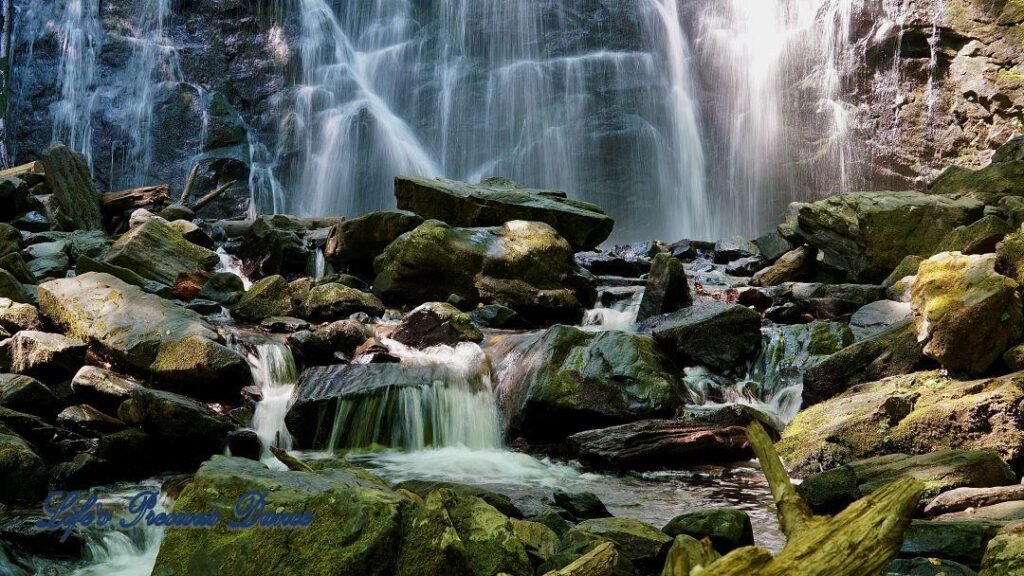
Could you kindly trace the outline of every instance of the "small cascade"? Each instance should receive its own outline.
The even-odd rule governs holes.
[[[243,272],[241,261],[236,257],[228,253],[222,246],[217,248],[216,253],[219,258],[219,262],[216,268],[217,272],[226,272],[234,274],[242,280],[243,286],[246,291],[251,287],[252,283]]]
[[[73,576],[147,576],[152,572],[164,533],[164,528],[159,526],[150,526],[144,521],[131,528],[123,531],[109,528],[87,532],[87,556],[89,560],[87,565],[73,572]],[[127,508],[130,498],[143,491],[159,492],[159,486],[154,484],[135,487],[131,490],[120,490],[101,500],[105,508]],[[154,511],[158,513],[169,510],[173,502],[165,495],[159,495]],[[127,511],[120,518],[132,519],[134,515]]]
[[[269,452],[269,446],[276,446],[287,450],[292,448],[292,440],[285,423],[285,417],[290,406],[299,375],[294,358],[289,347],[280,343],[269,341],[248,348],[246,356],[251,368],[254,380],[261,393],[261,399],[256,405],[252,425],[261,441],[265,457],[272,457]]]
[[[339,399],[328,445],[329,449],[370,447],[376,445],[415,451],[428,448],[463,447],[474,449],[489,449],[502,447],[502,432],[492,387],[489,362],[482,349],[476,344],[462,343],[455,346],[438,346],[419,351],[386,338],[381,341],[392,354],[401,359],[402,382],[389,382],[369,393],[349,395]]]
[[[930,129],[934,131],[938,126],[931,122],[938,99],[938,92],[935,85],[939,62],[939,47],[941,39],[941,30],[939,23],[945,12],[945,0],[936,0],[933,7],[931,35],[928,40],[929,50],[929,59],[928,78],[925,92],[927,104],[927,118]]]
[[[317,247],[311,255],[309,264],[307,267],[307,272],[313,279],[318,280],[324,277],[327,273],[328,263],[327,265],[323,247]]]
[[[599,294],[597,307],[586,311],[583,321],[582,327],[586,329],[599,330],[616,330],[630,332],[636,332],[636,320],[644,290],[641,286],[636,288],[629,297],[616,300],[607,305],[602,302],[603,295]]]
[[[97,57],[100,50],[103,34],[99,18],[97,0],[68,0],[59,23],[58,36],[61,48],[61,55],[58,73],[58,83],[60,87],[60,97],[53,109],[53,120],[52,141],[61,143],[78,152],[82,153],[91,171],[93,166],[92,116],[96,95],[94,83],[96,71]]]

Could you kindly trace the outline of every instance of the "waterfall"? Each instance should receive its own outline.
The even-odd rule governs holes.
[[[586,310],[582,324],[585,329],[596,330],[617,330],[635,333],[637,316],[644,292],[644,287],[636,287],[628,297],[614,301],[607,305],[602,302],[603,294],[599,296],[597,305],[594,309]]]
[[[264,456],[270,456],[269,447],[274,446],[291,450],[292,440],[285,424],[285,419],[299,375],[291,350],[286,345],[270,341],[256,345],[248,350],[246,356],[252,370],[253,378],[261,393],[261,399],[256,405],[252,425],[260,439],[264,450]]]
[[[242,262],[236,257],[228,253],[223,246],[219,246],[216,251],[219,261],[215,271],[231,273],[237,276],[241,279],[245,290],[249,290],[252,284],[252,282],[245,274],[242,268]]]
[[[141,521],[138,525],[124,531],[110,528],[92,530],[86,529],[86,548],[89,561],[87,565],[74,571],[72,576],[148,576],[152,571],[156,561],[165,528],[158,526],[151,526]],[[100,500],[106,509],[126,508],[130,498],[143,491],[160,493],[160,485],[153,483],[140,486],[134,486],[130,489],[121,488]],[[168,496],[160,494],[154,511],[158,513],[170,510],[173,502]],[[132,518],[132,514],[126,514],[124,518]]]
[[[60,97],[53,109],[52,141],[63,143],[72,149],[83,154],[91,171],[93,166],[92,125],[92,114],[96,96],[94,84],[97,57],[102,39],[102,30],[99,20],[97,0],[68,0],[59,23],[58,34],[61,50],[58,78]]]

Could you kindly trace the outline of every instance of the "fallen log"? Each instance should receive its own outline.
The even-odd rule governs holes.
[[[0,177],[23,177],[24,175],[31,174],[44,175],[44,169],[42,163],[38,161],[34,161],[28,163],[13,167],[4,170],[0,170]]]
[[[104,212],[113,213],[156,205],[163,205],[170,196],[170,188],[166,183],[111,192],[102,193],[100,201]]]
[[[881,572],[898,553],[903,537],[924,490],[922,482],[911,478],[901,478],[860,499],[835,516],[818,516],[813,514],[793,486],[771,440],[759,423],[747,427],[747,435],[769,484],[783,531],[787,537],[787,545],[774,557],[766,550],[755,547],[740,548],[721,558],[700,566],[709,558],[689,558],[683,563],[677,556],[673,558],[674,565],[691,567],[688,575],[676,571],[666,573],[673,576],[873,576]],[[676,554],[687,553],[679,549]]]
[[[199,199],[191,205],[189,207],[192,211],[196,213],[208,204],[224,193],[225,191],[238,182],[238,180],[233,180],[222,185]]]
[[[274,446],[270,446],[269,449],[274,456],[290,470],[294,471],[311,472],[315,471],[309,466],[283,449]]]
[[[613,543],[606,542],[599,545],[564,568],[546,573],[545,576],[616,576],[625,572],[626,568],[623,564],[628,562],[616,549]]]
[[[197,162],[191,169],[188,175],[183,189],[182,194],[177,203],[184,205],[189,197],[192,189],[196,180],[201,163]]]

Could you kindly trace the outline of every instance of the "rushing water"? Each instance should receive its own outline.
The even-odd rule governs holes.
[[[246,355],[252,371],[254,380],[260,391],[261,399],[256,405],[252,425],[260,439],[264,452],[264,458],[272,457],[269,453],[269,446],[279,447],[287,450],[292,448],[292,439],[285,424],[285,419],[299,376],[293,355],[288,347],[275,341],[254,345]]]

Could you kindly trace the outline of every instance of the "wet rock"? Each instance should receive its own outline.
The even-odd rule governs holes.
[[[983,522],[937,522],[913,520],[905,531],[903,543],[899,553],[902,556],[940,558],[959,562],[969,566],[979,567],[989,542],[997,535],[998,524]]]
[[[790,251],[794,250],[795,247],[778,232],[773,231],[763,235],[752,241],[758,249],[759,254],[769,262],[774,262]]]
[[[261,457],[263,449],[262,444],[259,437],[255,431],[247,429],[232,430],[228,435],[228,448],[232,456],[259,461]]]
[[[97,261],[87,256],[81,256],[76,263],[76,274],[81,275],[92,272],[108,274],[124,282],[138,287],[149,293],[157,295],[163,298],[174,298],[174,291],[171,286],[143,278],[132,270],[101,261]]]
[[[53,195],[51,220],[61,229],[102,230],[103,224],[99,198],[87,165],[81,155],[59,144],[46,149],[40,158],[44,168],[46,181]]]
[[[892,454],[854,461],[841,467],[807,477],[797,490],[813,510],[820,513],[837,513],[853,502],[902,476],[909,476],[920,480],[925,486],[925,498],[933,497],[944,491],[964,487],[981,488],[1011,484],[1016,481],[1015,475],[995,452],[985,451],[942,450],[921,455]]]
[[[726,264],[744,258],[748,258],[758,254],[758,249],[755,244],[742,236],[736,236],[720,240],[715,245],[713,259],[715,263],[722,264]]]
[[[287,215],[264,215],[256,218],[241,239],[238,255],[243,260],[245,273],[250,277],[281,275],[292,273],[300,274],[304,273],[309,254],[304,237],[306,226],[299,220]]]
[[[521,329],[530,326],[515,311],[508,307],[496,304],[491,304],[479,306],[470,313],[471,320],[476,326],[500,329]]]
[[[172,469],[180,467],[186,469],[196,466],[214,454],[222,454],[227,442],[227,435],[234,427],[230,420],[218,414],[205,405],[190,398],[170,392],[139,388],[132,390],[130,398],[121,404],[118,413],[119,419],[131,426],[136,426],[152,437],[160,448],[161,463]]]
[[[161,283],[172,287],[181,274],[209,271],[220,260],[214,252],[188,241],[176,230],[162,220],[152,219],[126,233],[113,244],[103,262],[131,270],[143,278]]]
[[[912,311],[910,303],[887,300],[881,300],[864,306],[855,312],[850,319],[850,325],[851,329],[858,340],[864,340],[885,331],[889,327],[905,320],[911,316]]]
[[[595,494],[588,492],[576,492],[570,493],[562,490],[558,490],[553,493],[553,498],[556,505],[572,515],[572,517],[578,520],[583,520],[612,517],[611,516],[604,504]]]
[[[0,501],[27,504],[33,504],[42,500],[46,493],[49,480],[46,465],[27,442],[6,428],[0,425]]]
[[[391,338],[403,344],[417,348],[424,348],[440,345],[454,346],[460,342],[480,342],[484,335],[473,325],[470,314],[460,311],[448,303],[424,303],[406,315],[391,335]]]
[[[804,313],[798,305],[792,302],[788,302],[778,306],[771,306],[764,311],[764,318],[776,324],[787,325],[805,324],[814,321],[814,316]]]
[[[570,245],[549,226],[535,222],[513,221],[496,228],[454,228],[432,219],[393,242],[375,261],[376,278],[373,284],[374,293],[387,302],[419,305],[424,302],[446,302],[450,295],[456,295],[469,307],[482,303],[505,305],[529,320],[537,320],[546,324],[563,320],[577,323],[586,309],[596,301],[596,292],[575,263]]]
[[[892,561],[886,571],[887,576],[977,576],[976,572],[959,563],[947,560],[942,560],[934,558],[915,558],[913,559],[897,559]]]
[[[0,342],[0,370],[36,377],[45,380],[61,380],[75,373],[85,361],[86,344],[80,340],[66,337],[62,335],[35,331],[20,331],[12,337]]]
[[[373,272],[373,259],[379,254],[392,242],[400,236],[411,231],[424,222],[422,217],[402,212],[372,212],[372,213],[336,224],[331,229],[323,254],[327,260],[356,272],[369,273]]]
[[[752,256],[733,261],[726,268],[726,274],[739,277],[750,277],[769,266],[768,262],[760,256]]]
[[[1007,234],[1013,232],[1013,228],[1004,220],[994,215],[988,215],[968,225],[958,227],[951,231],[936,248],[936,252],[949,252],[956,251],[965,254],[983,254],[995,252],[997,244],[1001,242]]]
[[[568,532],[563,540],[563,545],[576,539],[606,541],[614,543],[617,550],[631,560],[634,565],[643,573],[652,572],[662,565],[672,541],[670,537],[653,527],[636,520],[627,518],[603,518],[584,521]]]
[[[237,399],[239,391],[251,382],[251,370],[246,360],[241,355],[221,344],[201,335],[188,335],[179,340],[162,343],[156,357],[148,368],[149,372],[161,382],[161,386],[195,397],[208,400],[231,401]]]
[[[33,272],[28,266],[20,253],[11,253],[0,258],[0,269],[3,269],[10,273],[16,280],[24,284],[32,284],[36,283],[36,278]]]
[[[638,278],[648,271],[650,267],[649,262],[635,258],[629,258],[614,252],[598,252],[580,252],[575,254],[575,261],[582,267],[596,275],[603,276],[607,275],[631,278]]]
[[[775,263],[756,272],[750,282],[752,286],[774,286],[788,282],[794,282],[804,280],[814,266],[817,253],[817,249],[807,246],[800,246],[780,256]]]
[[[921,263],[912,292],[913,311],[918,341],[924,343],[923,353],[951,370],[971,374],[981,374],[1012,345],[1018,342],[1024,328],[1024,313],[1016,281],[995,272],[996,259],[994,255],[966,256],[955,252],[938,254]]]
[[[355,350],[374,334],[372,330],[357,320],[340,320],[317,328],[311,331],[304,330],[291,334],[288,339],[289,344],[306,365],[331,364],[335,363],[339,360],[334,354],[339,353],[349,358],[354,354]]]
[[[461,498],[474,497],[482,500],[509,518],[522,519],[523,514],[508,496],[472,485],[445,481],[423,480],[406,480],[395,485],[394,488],[407,490],[424,498],[428,497],[430,493],[439,490],[447,490]]]
[[[56,420],[58,424],[66,428],[90,435],[112,432],[124,429],[125,425],[122,421],[107,415],[93,407],[86,404],[67,407],[58,414]]]
[[[245,292],[244,285],[242,279],[235,274],[228,272],[216,272],[206,281],[199,294],[199,298],[204,299],[211,300],[223,305],[228,306],[235,305]]]
[[[141,387],[139,383],[121,376],[109,370],[94,366],[86,366],[82,367],[72,379],[71,388],[76,398],[83,403],[92,405],[108,414],[116,414],[121,403],[128,399],[134,389]]]
[[[737,548],[754,545],[753,529],[749,516],[744,511],[729,509],[711,509],[686,513],[673,518],[661,531],[673,538],[680,535],[686,535],[699,540],[709,538],[716,551],[723,555]]]
[[[744,428],[734,427],[721,429],[711,428],[695,428],[675,420],[643,420],[637,422],[606,428],[581,432],[568,437],[567,441],[573,452],[583,463],[596,468],[639,470],[662,469],[680,469],[708,463],[728,463],[748,458],[751,453]]]
[[[753,358],[761,344],[760,315],[744,306],[711,301],[704,301],[674,313],[649,319],[644,329],[650,331],[657,342],[678,364],[696,363],[725,371]]]
[[[984,203],[967,198],[952,198],[915,192],[858,192],[838,195],[810,204],[796,204],[797,222],[796,234],[823,253],[824,263],[847,272],[853,281],[879,281],[888,276],[906,255],[930,256],[954,228],[971,223],[981,217]]]
[[[31,299],[23,286],[11,273],[4,269],[0,268],[0,298],[8,299],[18,303],[29,303]]]
[[[886,290],[879,285],[847,284],[798,283],[786,283],[777,288],[775,294],[776,305],[786,302],[796,303],[802,311],[818,319],[833,319],[843,317],[870,303],[886,298]]]
[[[255,282],[231,309],[232,315],[239,320],[257,322],[265,318],[275,316],[287,316],[292,314],[294,309],[291,289],[288,282],[282,277],[274,275]]]
[[[1015,485],[976,488],[972,487],[961,487],[944,492],[933,498],[924,508],[924,513],[928,516],[935,516],[1008,502],[1024,500],[1024,485],[1017,484]]]
[[[331,321],[346,317],[354,313],[363,312],[375,317],[381,317],[385,311],[384,305],[376,296],[336,283],[328,283],[312,288],[303,305],[303,313],[312,321]]]
[[[285,316],[275,316],[263,319],[260,323],[261,328],[273,333],[293,333],[302,330],[306,330],[310,328],[310,323],[305,320],[297,318]]]
[[[855,459],[895,453],[922,454],[946,449],[994,451],[1014,467],[1021,461],[1024,434],[1015,423],[1017,406],[1024,398],[1020,374],[967,382],[953,380],[933,371],[894,377],[857,386],[845,394],[803,410],[787,428],[777,448],[794,475],[800,476],[839,466]]]
[[[0,374],[0,406],[16,411],[44,417],[51,418],[60,411],[62,404],[59,398],[46,385],[31,377],[22,375],[10,374]]]
[[[559,325],[551,328],[524,348],[513,377],[503,378],[498,390],[502,411],[510,437],[522,436],[533,442],[559,441],[570,433],[642,418],[670,414],[679,402],[680,384],[669,361],[660,353],[652,340],[642,336],[615,331],[589,332],[572,327]]]
[[[390,348],[374,336],[368,339],[353,352],[353,363],[363,364],[401,363],[401,358],[391,352]]]
[[[517,539],[521,541],[532,565],[536,567],[548,560],[555,554],[560,542],[559,536],[549,527],[539,522],[513,519],[511,522],[513,531]]]
[[[654,316],[674,312],[693,303],[686,274],[680,261],[665,253],[661,253],[654,257],[643,296],[641,300],[636,321],[640,322]]]
[[[451,180],[407,177],[398,177],[395,184],[395,194],[400,209],[409,210],[427,219],[436,219],[454,226],[474,227],[499,226],[511,221],[520,220],[547,223],[579,250],[593,249],[610,235],[615,222],[595,205],[570,199],[562,192],[529,189],[506,179],[492,178],[475,185]]]
[[[897,323],[877,334],[854,344],[834,354],[808,369],[804,374],[803,403],[805,407],[831,398],[860,383],[913,372],[926,361],[916,337],[912,321],[908,319]]]

